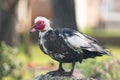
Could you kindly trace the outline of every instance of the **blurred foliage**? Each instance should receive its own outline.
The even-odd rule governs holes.
[[[109,49],[113,54],[113,56],[107,56],[97,57],[93,59],[89,58],[91,59],[84,60],[80,65],[79,61],[76,65],[75,71],[78,70],[79,72],[79,74],[78,75],[83,78],[90,77],[96,78],[98,80],[119,80],[120,76],[119,73],[120,75],[120,59],[119,61],[120,55],[120,47],[114,46],[110,46],[109,44]],[[41,68],[42,66],[42,64],[48,66],[48,65],[51,60],[51,58],[40,51],[38,45],[31,45],[31,48],[30,49],[32,57],[31,62],[37,64],[41,64]],[[68,64],[64,64],[63,66],[65,69],[65,70],[69,71],[69,70],[71,67],[72,66]],[[38,70],[36,75],[41,74],[43,74],[42,71],[44,70]],[[59,67],[58,66],[58,63],[57,62],[53,60],[52,63],[56,65],[55,66]],[[113,67],[110,69],[108,68],[106,72],[106,63],[109,67]],[[47,72],[51,70],[46,70],[48,71],[44,71],[44,74]],[[100,72],[100,71],[104,71],[105,73]],[[57,69],[56,67],[55,70]]]
[[[120,64],[120,59],[114,60],[106,59],[103,61],[104,60],[98,61],[97,62],[95,58],[95,60],[89,59],[87,60],[81,64],[77,64],[76,66],[77,70],[81,70],[79,71],[82,76],[82,77],[86,78],[87,77],[91,77],[96,79],[97,80],[119,80],[120,78],[120,74],[119,76],[120,72],[120,66],[119,68]]]
[[[91,77],[96,79],[94,80],[119,80],[120,78],[120,74],[119,76],[120,72],[120,53],[119,55],[120,51],[120,47],[114,46],[109,46],[109,48],[112,52],[112,56],[107,56],[97,57],[93,59],[91,58],[84,60],[82,60],[84,61],[80,64],[78,61],[76,65],[75,71],[79,72],[78,73],[74,75],[78,75],[80,79],[81,78],[89,78]],[[65,65],[66,67],[66,69],[70,69],[70,66],[72,65]]]
[[[30,47],[31,57],[29,60],[26,54],[25,56],[25,52],[23,48],[24,48],[22,44],[17,48],[11,47],[5,44],[6,43],[1,43],[0,52],[0,80],[29,80],[33,79],[36,75],[43,74],[51,70],[45,69],[47,70],[40,70],[45,67],[50,67],[50,63],[54,64],[53,68],[56,68],[53,70],[56,70],[58,66],[58,63],[50,58],[50,57],[41,52],[38,45],[34,45],[30,44]],[[85,60],[80,64],[79,62],[76,64],[75,73],[77,69],[79,72],[79,74],[77,73],[80,77],[84,78],[88,77],[92,77],[97,79],[100,80],[119,80],[120,76],[120,59],[119,61],[120,55],[120,47],[110,46],[109,47],[109,48],[113,53],[114,56],[108,56],[98,57],[94,59],[89,59]],[[64,64],[66,65],[63,65],[66,70],[69,70],[71,67],[72,66],[68,64]],[[10,78],[4,79],[9,76],[12,78]]]
[[[95,66],[94,68],[94,72],[95,76],[100,77],[100,79],[105,80],[119,80],[120,78],[120,74],[119,76],[120,72],[120,59],[114,61],[112,60],[111,60],[108,62],[105,61],[100,64],[102,64],[100,68],[100,66]]]
[[[7,45],[3,42],[1,43],[0,52],[0,80],[1,80],[5,77],[8,76],[12,76],[13,79],[17,80],[21,80],[22,78],[22,72],[21,74],[22,65],[21,61],[15,56],[17,56],[19,51],[18,50],[17,48],[14,48]]]

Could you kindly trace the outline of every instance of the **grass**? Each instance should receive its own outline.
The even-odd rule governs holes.
[[[46,55],[40,50],[38,45],[31,45],[30,48],[30,53],[31,57],[26,55],[27,53],[21,48],[22,46],[19,47],[20,51],[19,56],[18,54],[18,58],[20,58],[24,64],[25,63],[31,62],[37,64],[43,64],[48,62],[49,60],[50,62],[50,57],[49,57]]]
[[[52,61],[54,62],[57,63],[56,61],[53,60],[49,56],[43,53],[42,51],[40,50],[38,45],[32,45],[30,46],[31,58],[29,58],[26,56],[25,52],[23,51],[22,50],[20,51],[18,58],[20,58],[25,65],[26,63],[30,62],[35,64],[41,64],[41,65],[49,64]],[[107,59],[119,59],[120,58],[120,47],[119,46],[108,46],[109,50],[111,51],[112,54],[113,54],[113,56],[103,56],[103,57],[97,57],[97,58],[95,58],[95,60],[93,59],[92,60],[97,61],[99,62],[100,61],[100,62]],[[91,59],[88,59],[88,60],[91,60]]]
[[[37,45],[33,45],[33,47],[32,45],[30,49],[32,57],[31,61],[35,63],[39,63],[43,64],[46,63],[51,60],[51,58],[42,52]],[[120,47],[118,46],[110,46],[108,47],[110,51],[113,55],[114,56],[109,57],[111,56],[104,56],[101,58],[102,57],[97,57],[96,60],[99,61],[100,61],[107,58],[118,58],[119,60],[120,56]],[[23,54],[24,54],[24,53],[23,52]]]
[[[40,50],[38,46],[34,45],[30,47],[31,52],[31,56],[32,56],[31,60],[33,63],[42,64],[48,63],[49,60],[50,62],[51,58],[50,57],[46,55]]]

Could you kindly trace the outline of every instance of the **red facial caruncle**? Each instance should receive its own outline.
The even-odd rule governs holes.
[[[36,32],[34,31],[40,30],[41,32],[44,31],[45,26],[45,22],[42,20],[40,20],[36,22],[33,26],[31,32]]]

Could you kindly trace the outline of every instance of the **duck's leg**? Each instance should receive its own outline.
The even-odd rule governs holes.
[[[49,75],[56,76],[54,75],[61,76],[71,76],[74,70],[75,62],[72,62],[72,68],[70,72],[65,72],[62,66],[62,63],[60,61],[59,68],[57,71],[53,71],[46,73]]]
[[[52,75],[52,76],[56,75],[60,75],[64,72],[65,72],[62,66],[62,61],[61,63],[60,61],[58,70],[55,71],[51,71],[46,74],[48,75]]]
[[[72,62],[72,68],[70,72],[69,73],[71,76],[74,70],[75,64],[75,62]]]
[[[72,62],[72,67],[70,71],[71,72],[67,72],[61,73],[65,76],[71,76],[72,75],[74,70],[75,62]]]
[[[62,66],[62,62],[59,63],[59,67],[58,71],[63,72],[64,72],[64,70]]]

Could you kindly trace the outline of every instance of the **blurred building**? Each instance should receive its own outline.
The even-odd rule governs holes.
[[[76,17],[77,23],[80,28],[83,28],[87,26],[94,28],[95,27],[103,27],[103,26],[109,28],[115,27],[119,28],[120,22],[119,24],[120,20],[120,0],[75,0],[76,13]],[[44,16],[48,18],[52,18],[52,17],[51,0],[20,0],[18,8],[18,18],[20,23],[20,27],[22,24],[22,26],[26,26],[26,24],[29,28],[30,26],[33,22],[34,18],[37,16]],[[104,25],[101,26],[101,24],[102,24]],[[26,30],[26,27],[22,27],[25,28]]]
[[[85,29],[83,28],[87,26],[92,27],[103,27],[103,26],[109,28],[113,27],[117,27],[118,28],[120,24],[120,0],[75,0],[76,8],[76,15],[77,23],[80,28]],[[101,24],[105,24],[103,25],[101,26]]]
[[[98,32],[98,35],[96,36],[100,35],[103,36],[103,35],[99,33],[102,33],[101,30],[103,31],[104,29],[105,33],[104,34],[108,33],[110,37],[104,37],[104,40],[103,37],[98,37],[96,38],[101,41],[102,44],[107,43],[112,43],[118,45],[119,45],[120,39],[119,37],[120,33],[119,34],[120,26],[120,0],[74,0],[75,2],[75,6],[76,20],[77,24],[81,31],[83,30],[84,33],[84,30],[88,29],[88,27],[95,31],[90,33],[93,33],[95,36],[96,32]],[[25,33],[23,32],[28,33],[29,30],[34,21],[34,18],[38,16],[44,16],[50,19],[52,19],[52,13],[51,0],[19,0],[19,3],[17,11],[18,13],[18,18],[17,31],[24,34]],[[94,30],[97,29],[101,31],[96,31]],[[115,37],[111,37],[111,35],[113,36],[117,36]]]
[[[32,19],[33,21],[35,17],[36,18],[38,16],[44,16],[50,19],[51,17],[52,19],[52,15],[51,4],[51,0],[30,0],[31,2],[32,15]]]
[[[48,18],[51,18],[52,16],[51,9],[50,0],[19,0],[18,9],[17,7],[18,22],[17,27],[17,31],[21,33],[29,30],[30,29],[32,24],[33,24],[34,20],[34,18],[36,18],[38,16],[44,16]]]
[[[115,29],[120,28],[120,0],[102,0],[101,5],[101,14],[102,12],[101,16],[103,19],[106,25],[105,26],[105,27],[112,28],[117,28]]]

